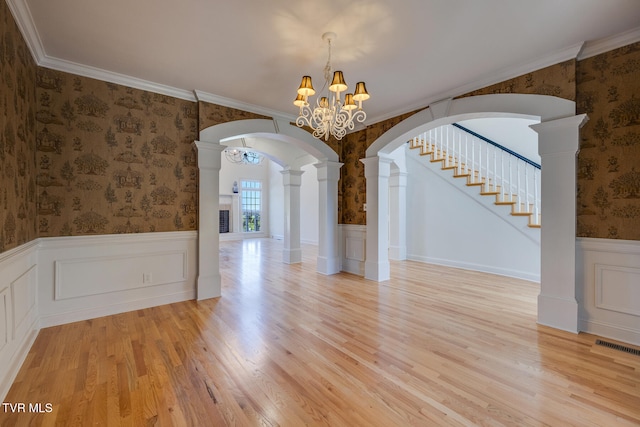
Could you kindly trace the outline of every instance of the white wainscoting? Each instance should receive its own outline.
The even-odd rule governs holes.
[[[9,389],[37,335],[38,330],[37,269],[37,242],[34,241],[4,253],[0,254],[0,398],[4,398]]]
[[[341,271],[347,272],[358,275],[364,276],[364,270],[366,255],[366,225],[359,225],[339,224],[340,245]]]
[[[45,327],[180,301],[194,299],[196,295],[197,259],[197,231],[187,232],[145,233],[137,234],[47,238],[41,239],[38,255],[38,285],[40,326]]]
[[[579,314],[580,330],[640,346],[640,241],[607,239],[577,238],[576,273],[576,295],[580,309]]]

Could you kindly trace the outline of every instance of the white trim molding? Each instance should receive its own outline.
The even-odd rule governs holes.
[[[577,266],[577,277],[576,294],[580,308],[579,314],[580,330],[640,346],[640,241],[610,239],[578,238],[576,242]]]
[[[616,35],[595,41],[589,41],[585,43],[582,50],[578,55],[578,60],[581,60],[598,55],[602,53],[608,52],[618,48],[632,44],[640,41],[640,27],[638,27]]]
[[[364,277],[365,271],[366,234],[366,225],[339,224],[340,238],[340,247],[341,271],[350,273]]]
[[[0,254],[0,398],[4,399],[29,351],[39,331],[38,317],[37,280],[37,265],[38,241],[34,241]]]
[[[51,326],[195,298],[195,290],[197,250],[197,231],[179,232],[147,233],[116,235],[39,238],[38,265],[38,300],[40,325],[44,327]]]

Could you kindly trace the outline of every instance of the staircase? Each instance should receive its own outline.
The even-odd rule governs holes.
[[[441,170],[452,170],[454,178],[466,179],[466,185],[470,187],[478,187],[480,196],[495,197],[495,205],[511,206],[510,212],[511,216],[524,217],[529,228],[541,228],[540,199],[540,165],[455,123],[424,132],[409,141],[409,148],[420,150],[420,156],[427,156],[431,163],[440,163]]]

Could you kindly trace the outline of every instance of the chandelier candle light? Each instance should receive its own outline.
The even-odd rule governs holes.
[[[342,71],[335,71],[331,80],[332,67],[331,62],[331,41],[338,37],[332,31],[322,34],[322,39],[328,42],[328,60],[324,70],[325,84],[322,91],[328,86],[329,94],[316,99],[316,106],[312,109],[307,99],[315,94],[310,76],[303,76],[301,84],[297,91],[298,95],[293,103],[299,107],[299,115],[296,120],[296,126],[301,127],[307,126],[313,129],[313,137],[327,141],[332,134],[339,141],[346,135],[347,131],[354,129],[355,122],[363,123],[366,118],[366,114],[362,109],[362,102],[370,98],[364,82],[357,82],[354,93],[345,93],[344,103],[341,98],[341,93],[348,89]]]

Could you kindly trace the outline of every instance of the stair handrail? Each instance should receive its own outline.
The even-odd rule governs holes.
[[[453,126],[478,138],[498,148],[531,165],[538,169],[541,169],[541,165],[536,163],[524,156],[496,142],[489,139],[484,136],[477,133],[457,123],[452,123],[452,127]]]

